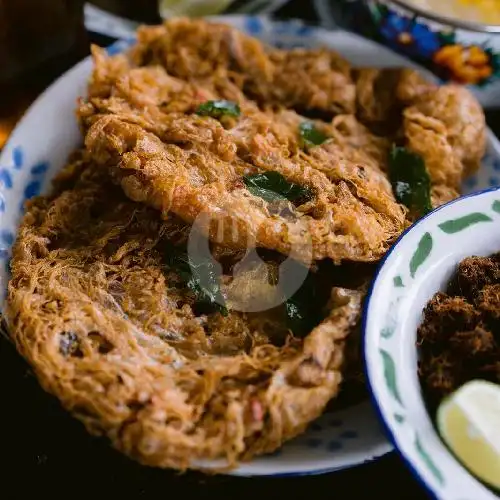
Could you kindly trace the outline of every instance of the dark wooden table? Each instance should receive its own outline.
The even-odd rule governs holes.
[[[11,346],[4,340],[0,340],[0,394],[2,402],[0,413],[0,449],[1,455],[0,498],[7,500],[47,496],[51,498],[126,498],[157,499],[177,497],[203,499],[225,498],[242,500],[253,499],[268,500],[313,498],[318,499],[368,499],[375,497],[389,499],[421,500],[429,497],[397,455],[391,454],[375,463],[358,467],[344,472],[314,477],[251,479],[224,477],[207,477],[194,473],[179,475],[171,472],[147,469],[134,464],[113,451],[103,442],[90,438],[79,424],[62,411],[56,402],[41,390]],[[0,104],[0,149],[24,110],[48,83],[46,75],[41,74],[23,84],[3,92]],[[295,0],[279,13],[281,17],[303,17],[314,22],[314,15],[304,0]],[[488,121],[494,130],[500,131],[499,113],[488,113]],[[91,41],[106,45],[110,40],[90,34]]]

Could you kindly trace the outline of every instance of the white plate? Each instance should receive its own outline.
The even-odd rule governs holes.
[[[22,213],[22,206],[25,200],[48,189],[54,175],[64,165],[69,154],[83,142],[73,114],[77,98],[85,94],[87,80],[92,68],[91,59],[86,59],[64,75],[39,97],[14,131],[0,158],[0,304],[4,300],[8,274],[8,261],[10,250]],[[287,444],[276,454],[258,458],[234,471],[238,475],[297,475],[325,473],[346,468],[376,459],[392,450],[392,446],[385,438],[369,401],[334,414],[326,414],[315,422],[305,434]],[[354,64],[384,67],[410,65],[405,59],[365,39],[343,31],[332,31],[306,26],[299,22],[277,22],[262,18],[239,16],[217,18],[269,43],[283,47],[324,45],[336,49]],[[488,153],[479,176],[468,184],[468,190],[500,183],[500,145],[491,133]],[[131,42],[119,42],[110,48],[110,53],[122,50]]]

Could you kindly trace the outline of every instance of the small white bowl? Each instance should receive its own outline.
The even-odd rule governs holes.
[[[421,219],[402,236],[384,259],[373,283],[366,302],[363,328],[366,371],[373,399],[391,440],[415,474],[436,498],[447,500],[490,500],[499,498],[475,478],[457,461],[441,440],[426,409],[417,372],[417,353],[416,340],[417,328],[421,321],[423,308],[436,292],[445,289],[459,262],[467,256],[487,256],[500,251],[500,187],[463,197],[439,208]]]

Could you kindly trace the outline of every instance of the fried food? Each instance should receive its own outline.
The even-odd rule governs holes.
[[[362,122],[378,130],[382,135],[394,130],[401,125],[401,113],[405,106],[409,105],[417,98],[435,89],[436,85],[430,82],[414,70],[403,68],[359,68],[354,71],[356,88],[357,114]]]
[[[423,157],[430,175],[433,186],[439,194],[435,196],[436,204],[447,201],[456,197],[463,178],[477,171],[485,151],[486,139],[486,124],[484,114],[480,105],[473,95],[464,87],[453,85],[438,86],[427,81],[415,71],[404,69],[378,69],[364,68],[357,71],[356,79],[358,114],[361,120],[384,135],[393,131],[394,127],[400,127],[401,144]],[[440,196],[448,190],[449,196]]]
[[[418,330],[418,341],[420,352],[419,370],[424,389],[429,398],[431,404],[436,405],[445,397],[470,380],[483,379],[498,383],[500,379],[500,352],[498,334],[500,323],[500,253],[488,257],[468,257],[460,263],[447,291],[437,293],[425,308],[423,321]]]
[[[407,144],[410,149],[423,157],[432,180],[434,184],[447,186],[458,190],[464,177],[477,171],[485,151],[486,139],[486,125],[483,111],[478,102],[467,89],[454,85],[439,87],[416,98],[404,112],[404,132]]]
[[[137,38],[138,42],[131,54],[132,63],[137,66],[160,66],[165,68],[168,74],[187,81],[217,78],[232,82],[254,100],[261,103],[300,110],[315,110],[329,114],[352,113],[355,109],[355,86],[350,73],[350,67],[346,60],[332,50],[299,48],[287,51],[265,46],[259,41],[226,25],[215,23],[208,23],[204,20],[174,19],[160,27],[138,29]]]
[[[88,160],[83,153],[57,177],[55,194],[35,199],[30,204],[14,248],[7,315],[11,336],[34,370],[44,389],[58,397],[67,409],[82,421],[91,433],[106,436],[116,448],[144,464],[182,469],[201,467],[201,459],[225,458],[229,465],[261,453],[270,452],[305,429],[306,425],[321,414],[326,404],[340,389],[346,337],[359,319],[361,291],[332,287],[324,320],[304,338],[290,337],[285,325],[266,312],[258,315],[237,312],[197,314],[192,291],[179,283],[179,275],[168,265],[168,245],[181,245],[190,228],[174,217],[162,222],[154,210],[129,200],[110,180],[106,171]]]
[[[405,211],[394,201],[390,185],[383,174],[369,164],[362,166],[344,159],[341,150],[333,145],[320,146],[308,155],[297,150],[297,141],[284,126],[276,135],[271,132],[273,123],[265,114],[258,113],[242,120],[234,130],[225,130],[217,120],[190,116],[171,115],[162,121],[162,137],[175,136],[177,141],[189,143],[186,149],[163,141],[155,134],[145,131],[142,127],[108,116],[95,123],[86,136],[86,145],[96,161],[110,167],[128,196],[133,200],[145,202],[167,216],[171,212],[192,224],[200,214],[210,214],[210,239],[220,244],[242,248],[254,245],[279,251],[285,255],[295,251],[296,258],[319,260],[328,257],[338,263],[345,259],[366,261],[378,259],[404,227]],[[289,181],[314,191],[314,199],[298,207],[290,206],[283,212],[273,212],[272,204],[252,194],[244,184],[244,176],[270,171],[280,173]],[[293,158],[281,153],[285,140],[297,152]],[[268,129],[268,134],[258,134],[259,128]]]
[[[335,399],[335,405],[363,397],[359,329],[361,303],[375,265],[422,207],[412,213],[395,199],[395,168],[410,168],[406,161],[394,167],[390,153],[406,147],[424,158],[417,157],[426,210],[458,196],[461,178],[476,169],[484,149],[484,115],[467,90],[434,86],[412,70],[352,69],[343,58],[329,48],[283,50],[266,46],[228,26],[199,20],[173,19],[160,26],[139,29],[137,44],[126,53],[110,57],[101,49],[93,48],[94,66],[86,98],[79,103],[77,114],[86,145],[57,177],[52,195],[31,201],[14,247],[7,313],[10,333],[18,348],[33,367],[43,387],[56,396],[94,434],[106,436],[116,448],[144,464],[179,469],[202,468],[205,460],[223,459],[229,468],[258,454],[271,452],[299,433]],[[306,270],[302,287],[292,296],[284,297],[279,273],[284,260]],[[213,261],[192,265],[188,250],[192,234],[201,236]],[[259,260],[237,275],[247,258],[253,252]],[[255,298],[268,300],[269,307],[250,309]],[[200,268],[211,280],[207,289],[199,284]],[[402,176],[408,194],[412,176]],[[216,262],[222,274],[214,279]]]
[[[165,214],[172,212],[192,224],[200,214],[208,213],[212,221],[210,236],[216,243],[236,247],[261,246],[288,254],[292,251],[303,260],[330,258],[338,263],[344,260],[374,261],[380,258],[405,226],[405,210],[395,202],[391,187],[378,162],[383,150],[388,151],[388,143],[372,135],[350,116],[350,132],[343,131],[338,116],[332,124],[310,121],[330,139],[314,148],[302,148],[300,126],[307,119],[290,110],[263,111],[231,85],[223,91],[215,84],[204,87],[174,78],[158,67],[134,68],[117,80],[109,98],[96,97],[81,106],[79,113],[86,135],[86,146],[95,161],[110,168],[129,197],[148,204]],[[314,193],[313,199],[301,206],[289,206],[285,214],[275,213],[269,204],[250,193],[244,183],[244,177],[263,172],[277,172],[289,181],[308,188]],[[215,118],[198,116],[194,111],[202,101],[232,97],[241,108],[241,117],[223,122]],[[98,52],[93,85],[101,78],[109,84],[110,69],[115,63]],[[358,147],[371,144],[364,152]],[[162,109],[165,101],[169,109]]]
[[[411,70],[358,69],[351,80],[351,68],[335,53],[326,49],[285,51],[268,47],[228,26],[178,18],[158,27],[141,29],[136,46],[127,54],[107,58],[102,50],[94,49],[95,68],[90,82],[89,99],[81,104],[78,112],[90,154],[96,162],[110,169],[129,197],[158,209],[166,217],[170,211],[192,225],[202,213],[211,219],[205,230],[213,242],[236,248],[261,246],[308,261],[328,258],[336,261],[377,261],[407,225],[406,210],[396,203],[387,174],[387,158],[392,144],[402,143],[425,159],[432,184],[432,201],[435,206],[457,197],[461,178],[477,168],[485,147],[485,121],[480,107],[468,91],[451,86],[438,88]],[[288,205],[283,213],[248,191],[244,177],[264,172],[278,172],[288,181],[311,190],[313,198],[300,206]],[[199,105],[212,100],[229,100],[239,106],[242,115],[234,117],[197,116]],[[301,123],[311,123],[328,139],[321,144],[305,147],[300,132]],[[299,113],[316,114],[332,118],[331,122],[309,119]],[[337,93],[337,89],[355,89],[349,101]]]

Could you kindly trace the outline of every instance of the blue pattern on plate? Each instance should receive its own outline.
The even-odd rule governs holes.
[[[109,56],[112,56],[118,54],[122,52],[132,45],[135,41],[135,37],[132,37],[127,39],[119,40],[106,48],[106,51]]]
[[[500,178],[496,176],[491,176],[489,179],[489,186],[494,187],[500,184]]]
[[[310,431],[311,430],[317,432],[319,432],[323,430],[323,427],[319,424],[316,421],[309,426]]]
[[[13,244],[15,237],[13,232],[8,230],[3,229],[5,230],[0,230],[0,240],[7,245],[10,246]]]
[[[263,29],[263,24],[261,19],[257,17],[250,16],[245,19],[245,23],[244,28],[247,33],[251,35],[257,35],[261,33]]]
[[[297,30],[297,36],[308,37],[312,36],[313,32],[314,34],[314,30],[311,26],[305,25],[301,25],[303,26],[299,26]]]
[[[122,51],[114,44],[113,44],[106,49],[108,55],[111,56],[115,55]]]
[[[335,440],[331,441],[327,444],[327,446],[328,450],[332,452],[337,452],[343,448],[343,446],[342,442]]]
[[[478,180],[476,176],[472,176],[464,181],[465,187],[469,189],[470,190],[474,189],[477,185],[478,184]]]
[[[318,448],[323,444],[323,440],[321,439],[315,438],[311,438],[306,441],[307,446],[311,448]]]
[[[35,164],[30,170],[31,177],[31,181],[25,186],[23,193],[23,198],[20,205],[20,209],[21,213],[24,213],[25,203],[28,200],[34,197],[39,195],[42,189],[45,176],[50,167],[50,163],[43,161]]]
[[[351,439],[355,439],[358,437],[358,433],[356,431],[352,430],[346,430],[339,435],[339,438],[348,440]]]
[[[293,36],[302,38],[306,38],[310,36],[314,33],[314,28],[305,24],[300,21],[291,21],[287,22],[275,22],[275,28],[272,33],[277,36]]]
[[[24,154],[22,149],[19,145],[18,147],[14,148],[12,156],[13,158],[14,168],[18,170],[19,170],[23,167]]]
[[[40,192],[41,188],[41,184],[39,180],[33,180],[26,186],[24,192],[24,196],[25,200],[28,200],[33,197],[38,195]]]
[[[7,189],[12,189],[13,185],[13,182],[12,177],[10,173],[7,169],[4,168],[0,170],[0,183]]]
[[[34,175],[38,175],[46,173],[49,168],[49,164],[46,162],[37,163],[37,164],[31,168],[31,173]]]
[[[329,426],[332,427],[341,427],[343,423],[341,420],[337,419],[332,419],[331,421],[330,419]]]

